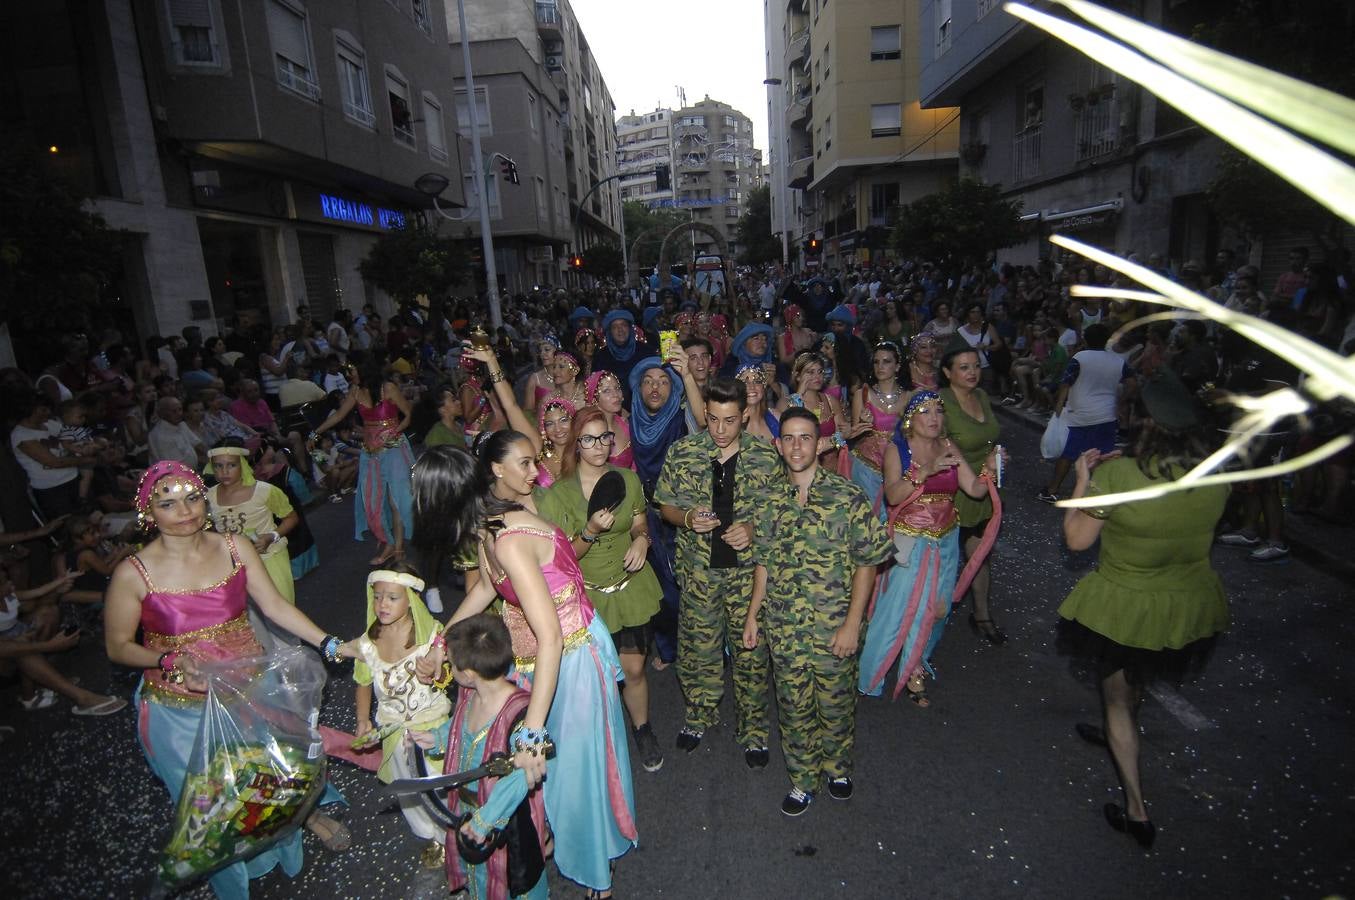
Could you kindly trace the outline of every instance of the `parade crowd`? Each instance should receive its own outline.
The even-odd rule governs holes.
[[[548,864],[598,898],[610,896],[616,862],[640,841],[630,757],[647,773],[712,738],[730,670],[736,740],[750,769],[770,765],[774,715],[788,782],[780,812],[799,817],[821,798],[852,799],[856,705],[887,693],[925,710],[934,700],[932,653],[958,615],[977,641],[1004,646],[993,545],[1024,538],[1002,530],[1004,470],[1048,465],[1041,501],[1113,493],[1176,480],[1228,435],[1227,395],[1255,396],[1298,381],[1297,371],[1267,350],[1204,321],[1184,317],[1137,324],[1147,307],[1072,295],[1073,285],[1132,286],[1104,268],[1070,256],[1025,267],[916,260],[790,278],[775,267],[740,270],[722,295],[560,289],[504,298],[500,327],[474,302],[410,303],[384,319],[371,306],[269,329],[243,314],[219,337],[192,328],[132,345],[122,333],[66,334],[48,369],[0,371],[12,478],[25,483],[33,513],[0,521],[0,670],[17,681],[18,703],[34,713],[68,700],[73,716],[112,716],[129,701],[82,686],[61,672],[83,634],[101,634],[109,660],[140,675],[133,700],[147,762],[176,802],[187,772],[210,664],[308,644],[333,665],[352,659],[358,726],[352,735],[323,727],[325,752],[388,783],[473,769],[505,754],[513,770],[442,791],[440,811],[409,791],[398,802],[430,868],[445,867],[450,889],[478,897],[545,896]],[[1100,563],[1059,607],[1060,649],[1089,661],[1100,682],[1105,716],[1077,733],[1111,750],[1124,798],[1104,810],[1109,825],[1149,848],[1156,834],[1139,786],[1137,709],[1146,684],[1193,674],[1228,623],[1227,598],[1208,561],[1213,544],[1240,548],[1258,565],[1288,558],[1285,517],[1303,513],[1348,527],[1352,451],[1295,474],[1064,514],[1063,539],[1074,550],[1100,545]],[[1355,350],[1351,273],[1344,259],[1313,261],[1300,249],[1273,287],[1228,254],[1170,269],[1154,254],[1142,264],[1230,308],[1265,317],[1343,355]],[[352,502],[354,539],[371,547],[364,634],[337,637],[296,608],[297,582],[347,547],[318,547],[307,525],[308,508]],[[1253,440],[1248,465],[1296,455],[1351,425],[1350,411],[1333,405],[1309,422]],[[247,897],[249,878],[302,867],[300,832],[210,876],[219,897]],[[1000,407],[1055,422],[1051,462],[1013,458],[1003,446]],[[647,676],[673,665],[683,694],[683,722],[650,721]],[[304,822],[330,851],[351,842],[343,823],[317,809]],[[331,785],[318,805],[342,799]]]

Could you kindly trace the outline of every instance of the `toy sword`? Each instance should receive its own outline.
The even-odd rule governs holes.
[[[404,794],[446,790],[476,781],[487,776],[504,777],[514,771],[513,758],[503,753],[497,753],[490,757],[483,765],[458,773],[434,776],[397,779],[382,787],[380,793],[385,794]],[[554,755],[555,748],[553,742],[547,741],[543,746],[544,753],[548,759]]]

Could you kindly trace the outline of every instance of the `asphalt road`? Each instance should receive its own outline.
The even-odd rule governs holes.
[[[1143,707],[1143,780],[1159,839],[1150,854],[1104,824],[1100,807],[1120,795],[1109,756],[1075,737],[1073,723],[1099,716],[1095,685],[1076,676],[1052,648],[1057,605],[1095,557],[1061,549],[1058,511],[1032,499],[1048,468],[1036,458],[1035,433],[1007,421],[1004,440],[1012,451],[1003,534],[995,552],[995,614],[1012,641],[1000,649],[979,641],[958,612],[938,648],[929,710],[904,701],[864,700],[858,714],[856,797],[845,803],[822,796],[797,820],[779,814],[779,801],[789,787],[774,739],[772,765],[759,772],[746,769],[729,727],[719,727],[690,755],[671,749],[682,714],[673,671],[651,674],[652,717],[668,758],[660,773],[634,772],[641,846],[617,865],[617,897],[723,898],[1076,897],[1318,897],[1355,892],[1355,782],[1352,778],[1352,586],[1301,561],[1270,567],[1250,565],[1236,552],[1217,547],[1214,557],[1232,600],[1234,623],[1201,679],[1178,690],[1158,689]],[[167,798],[139,754],[132,709],[106,719],[72,719],[64,705],[37,714],[20,711],[12,684],[0,692],[0,723],[18,727],[18,735],[0,745],[2,875],[8,897],[143,897],[171,816]],[[294,881],[276,872],[253,884],[256,897],[444,897],[441,876],[418,871],[416,842],[395,810],[373,800],[374,776],[336,762],[332,777],[351,804],[346,816],[355,844],[347,854],[329,853],[308,834],[306,868]],[[364,566],[373,546],[351,542],[351,507],[315,507],[309,517],[321,546],[322,567],[299,584],[299,602],[314,619],[340,634],[356,634],[362,625]],[[104,660],[96,637],[58,663],[93,688],[129,695],[134,684]],[[321,721],[347,729],[353,726],[352,681],[335,669]],[[552,874],[552,892],[568,898],[583,893]]]

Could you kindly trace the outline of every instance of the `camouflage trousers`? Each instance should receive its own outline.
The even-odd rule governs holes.
[[[724,687],[723,670],[726,650],[732,658],[733,685],[736,715],[736,740],[742,747],[765,748],[769,739],[769,659],[766,639],[759,635],[758,646],[750,651],[742,646],[742,634],[752,592],[753,568],[712,569],[708,567],[696,567],[683,573],[683,590],[679,611],[677,673],[685,700],[685,723],[688,728],[701,732],[717,724]]]
[[[859,655],[840,660],[826,649],[831,634],[806,634],[803,628],[786,627],[768,616],[766,628],[772,662],[782,748],[792,785],[808,792],[817,792],[823,780],[852,776]]]

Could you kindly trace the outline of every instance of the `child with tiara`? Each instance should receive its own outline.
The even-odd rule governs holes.
[[[446,871],[451,892],[469,889],[470,897],[498,900],[523,897],[536,899],[548,897],[545,860],[551,853],[552,838],[546,819],[543,792],[539,786],[529,791],[523,771],[516,769],[502,778],[488,776],[450,792],[449,810],[464,821],[457,831],[447,831]],[[500,616],[480,612],[450,626],[445,639],[448,660],[443,667],[442,684],[450,677],[458,684],[456,712],[449,726],[432,733],[414,733],[413,740],[431,750],[446,744],[446,772],[461,772],[483,765],[495,754],[510,755],[510,737],[526,713],[531,694],[507,679],[514,660],[510,632]]]
[[[415,674],[415,663],[440,636],[439,625],[426,608],[421,596],[426,584],[407,563],[398,563],[390,567],[374,570],[367,576],[367,631],[358,641],[354,672],[357,720],[355,749],[368,742],[381,744],[381,762],[377,772],[381,782],[424,774],[417,770],[407,732],[428,732],[445,725],[452,709],[446,693],[419,680]],[[443,828],[423,809],[416,795],[402,795],[399,800],[400,810],[416,837],[432,842],[422,856],[425,867],[434,868],[441,864]],[[372,712],[373,694],[377,701],[374,727]]]

